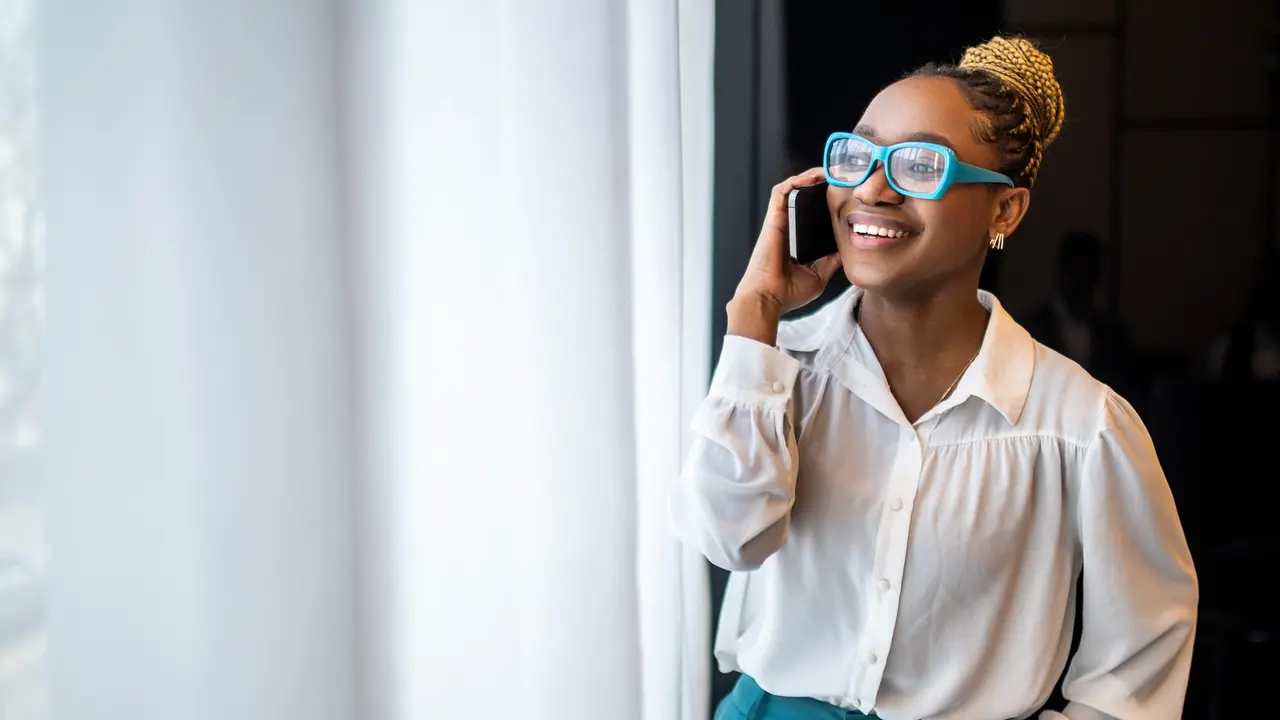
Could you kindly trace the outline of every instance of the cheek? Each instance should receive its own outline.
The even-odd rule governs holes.
[[[985,222],[982,204],[957,193],[952,192],[937,201],[922,201],[916,213],[925,223],[928,244],[934,246],[945,246],[957,249],[967,249],[980,239],[984,232]]]
[[[842,215],[852,196],[852,189],[827,185],[827,200],[829,209],[833,220],[838,220]]]

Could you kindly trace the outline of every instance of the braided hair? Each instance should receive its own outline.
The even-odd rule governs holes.
[[[1027,38],[997,36],[987,42],[967,49],[958,65],[930,63],[909,74],[908,77],[944,77],[956,80],[964,92],[970,107],[985,114],[988,121],[977,130],[978,140],[998,147],[1002,156],[1001,172],[1011,177],[1017,186],[1031,188],[1041,166],[1044,149],[1060,134],[1064,118],[1064,101],[1061,89],[1054,75],[1052,60]]]

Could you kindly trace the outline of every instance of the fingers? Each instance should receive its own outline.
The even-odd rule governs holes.
[[[791,192],[797,188],[811,186],[823,181],[826,177],[823,168],[817,167],[778,183],[772,190],[761,235],[753,251],[753,260],[757,262],[768,260],[771,265],[786,262],[788,225],[788,199]]]
[[[775,214],[780,214],[782,221],[782,229],[786,228],[786,214],[788,206],[788,198],[792,190],[801,187],[805,187],[814,185],[825,180],[825,171],[820,166],[808,170],[798,175],[789,178],[774,186],[771,195],[766,221],[772,220]]]
[[[841,257],[837,252],[816,261],[804,269],[809,280],[805,282],[804,300],[805,304],[820,295],[827,286],[837,270],[843,267]]]

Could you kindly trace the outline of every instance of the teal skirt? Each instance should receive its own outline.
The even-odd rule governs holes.
[[[732,690],[719,705],[714,716],[714,720],[846,720],[852,718],[874,718],[856,710],[847,710],[815,699],[775,696],[766,692],[751,678],[744,674],[739,679]]]

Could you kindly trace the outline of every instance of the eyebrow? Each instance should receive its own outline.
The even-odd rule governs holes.
[[[933,133],[923,132],[915,132],[906,136],[901,142],[929,142],[942,145],[954,151],[955,147],[953,143],[944,136]],[[865,137],[870,140],[875,140],[877,136],[874,128],[864,125],[860,125],[852,131],[855,134]]]

